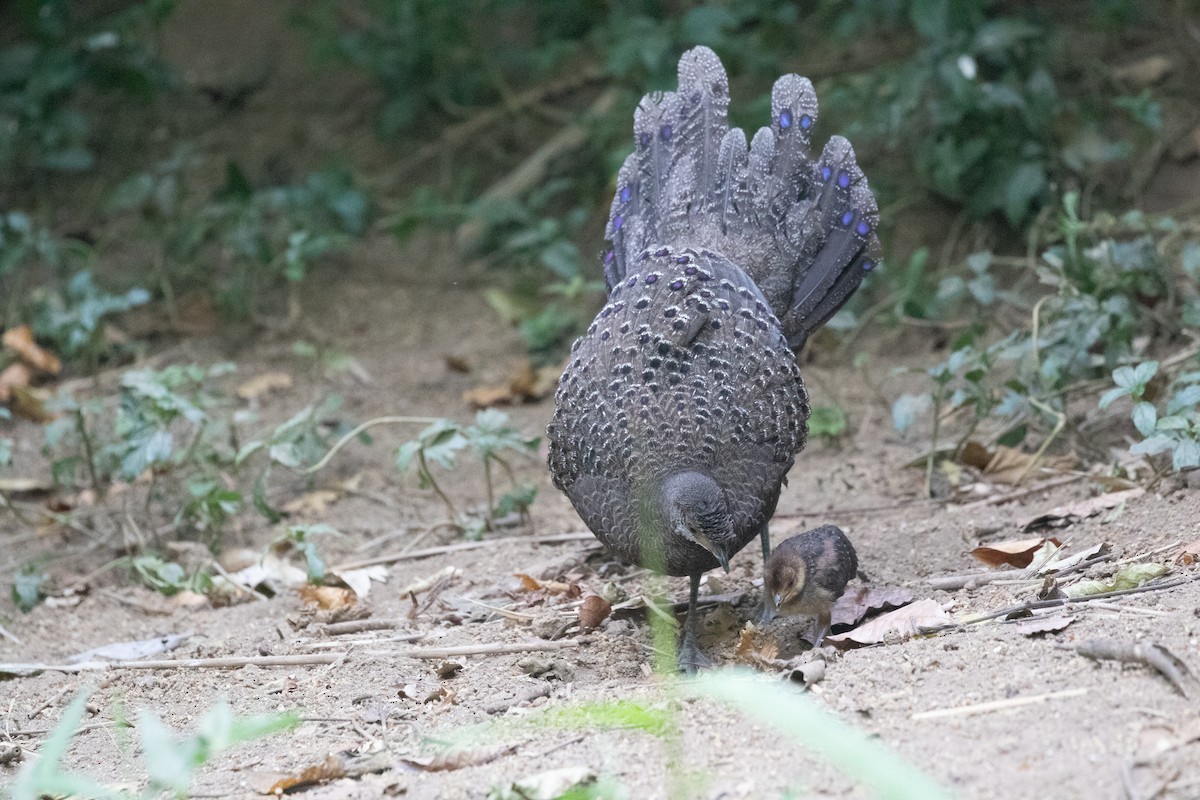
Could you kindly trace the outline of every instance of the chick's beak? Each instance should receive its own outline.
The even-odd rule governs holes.
[[[776,593],[773,595],[773,599],[775,606],[777,609],[781,607],[783,601],[781,593]]]

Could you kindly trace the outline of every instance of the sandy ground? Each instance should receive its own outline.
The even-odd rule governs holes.
[[[523,590],[515,572],[597,591],[614,582],[634,597],[648,586],[646,575],[614,562],[588,538],[536,544],[536,538],[585,530],[566,500],[553,489],[540,458],[517,464],[518,475],[540,489],[531,524],[489,535],[483,547],[397,561],[363,604],[371,619],[399,619],[398,628],[333,637],[295,592],[228,606],[185,609],[135,584],[119,569],[95,578],[77,605],[42,605],[22,615],[2,593],[0,622],[19,642],[0,637],[0,662],[55,662],[104,644],[190,631],[192,637],[166,658],[347,653],[333,664],[203,669],[119,670],[91,676],[47,672],[0,682],[0,746],[11,740],[34,755],[75,691],[92,687],[88,729],[73,740],[64,765],[110,783],[137,787],[144,779],[134,741],[110,724],[144,709],[185,731],[220,697],[242,715],[296,709],[305,719],[296,730],[226,750],[204,768],[193,787],[194,796],[255,796],[276,780],[336,756],[386,750],[385,770],[305,790],[306,797],[484,797],[492,787],[555,767],[582,766],[620,782],[633,798],[869,797],[868,789],[764,723],[707,700],[685,699],[651,669],[655,651],[645,612],[611,618],[590,634],[562,626],[574,618],[572,599]],[[1173,588],[1069,609],[1069,628],[1036,636],[1002,620],[841,653],[826,649],[826,676],[807,696],[896,752],[962,798],[1200,798],[1200,709],[1147,666],[1088,660],[1071,648],[1087,640],[1161,645],[1200,671],[1200,581]],[[1041,584],[999,582],[951,591],[935,590],[927,579],[983,569],[969,552],[978,543],[1020,538],[1023,519],[1101,491],[1087,479],[995,504],[922,500],[922,470],[905,466],[922,453],[926,431],[905,442],[892,429],[888,401],[920,384],[892,368],[928,364],[938,357],[924,338],[886,330],[858,341],[873,356],[867,378],[818,349],[805,373],[816,403],[839,403],[848,413],[851,431],[837,443],[812,442],[790,475],[772,530],[776,540],[829,521],[847,530],[873,587],[907,587],[917,599],[933,598],[957,618],[1033,600]],[[240,366],[229,385],[275,368],[293,373],[294,387],[262,399],[264,420],[283,419],[314,398],[335,390],[346,398],[342,414],[357,421],[384,414],[470,417],[462,391],[507,379],[521,359],[518,335],[497,320],[447,240],[433,236],[402,246],[379,233],[312,278],[304,321],[360,361],[373,382],[315,375],[289,356],[292,337],[265,335],[241,347],[220,335],[186,341],[175,361],[213,362],[232,355]],[[445,518],[437,497],[395,474],[390,461],[403,432],[384,430],[371,447],[351,446],[313,480],[282,483],[280,502],[332,488],[335,502],[294,519],[335,525],[346,537],[321,543],[330,564],[401,551],[420,535],[419,549],[457,544],[457,533],[428,527]],[[1200,539],[1200,492],[1195,481],[1172,480],[1112,511],[1056,532],[1072,553],[1106,542],[1115,558],[1091,570],[1104,576],[1118,559],[1169,562],[1182,544]],[[705,642],[723,664],[735,663],[738,632],[754,614],[762,565],[755,546],[735,558],[730,575],[711,575],[704,594],[743,593],[739,603],[710,606],[704,613]],[[8,569],[53,554],[51,573],[64,582],[117,554],[62,530],[32,538],[9,518],[0,518],[0,560]],[[629,729],[550,725],[542,711],[621,698],[674,714],[680,742]],[[267,158],[288,146],[251,132],[274,113],[266,92],[200,140],[212,153],[236,139],[243,158]],[[500,720],[486,738],[500,749],[489,762],[434,773],[408,764],[473,725]],[[545,642],[557,633],[557,651],[460,657],[462,669],[444,679],[435,672],[445,660],[406,657],[409,648]],[[295,123],[312,158],[359,120],[336,109]],[[418,614],[401,589],[450,568],[460,571]],[[227,545],[262,549],[278,531],[253,517],[232,530]],[[761,634],[792,655],[806,626],[802,620],[777,620]],[[480,504],[484,485],[465,469],[446,484],[464,507]],[[522,430],[542,432],[553,408],[546,401],[510,410]],[[166,39],[169,49],[186,29],[202,49],[206,31],[185,2]],[[1007,708],[923,719],[922,713],[1005,700],[1018,701]],[[25,423],[16,430],[24,448],[35,449],[41,432]],[[270,80],[301,83],[302,58]],[[463,356],[472,369],[464,375],[447,367],[445,355]],[[346,493],[341,482],[356,477],[367,493]],[[14,766],[0,766],[0,788],[13,781]],[[669,582],[672,597],[685,597],[683,581]],[[1187,577],[1197,569],[1171,565],[1172,575]],[[534,678],[530,658],[551,670]],[[194,61],[196,70],[228,67]]]

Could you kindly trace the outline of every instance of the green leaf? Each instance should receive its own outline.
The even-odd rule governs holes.
[[[139,715],[137,729],[149,778],[153,785],[171,791],[181,797],[187,792],[195,766],[188,748],[175,741],[172,731],[156,715],[144,710]]]
[[[1144,437],[1150,436],[1155,430],[1157,419],[1157,412],[1153,404],[1146,402],[1140,402],[1135,404],[1132,410],[1132,419],[1135,426],[1139,432]]]
[[[24,571],[14,574],[11,595],[14,603],[21,612],[30,612],[45,596],[43,588],[49,577],[44,573],[33,571]]]
[[[1148,361],[1140,364],[1135,367],[1133,376],[1135,385],[1143,387],[1152,379],[1157,372],[1159,365],[1158,361]]]
[[[65,772],[62,767],[62,761],[69,745],[86,711],[87,701],[93,690],[89,687],[78,692],[65,710],[49,736],[40,746],[37,758],[25,760],[12,786],[12,800],[40,800],[45,797],[117,798],[122,796],[85,776]]]
[[[1173,466],[1174,470],[1179,471],[1190,468],[1200,467],[1200,443],[1192,439],[1185,439],[1180,441],[1173,451]]]
[[[420,441],[410,441],[402,444],[398,449],[395,459],[395,465],[399,471],[406,473],[411,469],[421,448]]]
[[[884,800],[949,800],[951,795],[923,772],[872,737],[842,721],[808,696],[790,690],[779,682],[767,682],[759,676],[743,671],[705,672],[686,687],[689,693],[714,698],[740,711],[754,721],[771,726],[824,757],[847,775],[871,788],[870,795]]]
[[[808,422],[810,435],[815,437],[836,438],[845,433],[847,426],[847,421],[843,410],[838,406],[813,406]]]
[[[1105,392],[1099,400],[1098,406],[1101,410],[1106,409],[1115,401],[1121,397],[1126,396],[1130,394],[1130,390],[1125,387],[1119,386]]]
[[[932,406],[932,397],[926,393],[921,395],[903,394],[894,402],[892,409],[893,423],[896,429],[902,436],[906,435],[918,416],[922,414]]]

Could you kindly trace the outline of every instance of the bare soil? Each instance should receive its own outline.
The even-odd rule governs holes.
[[[655,654],[645,614],[611,618],[592,633],[566,630],[564,650],[463,657],[461,672],[439,679],[440,663],[401,656],[407,648],[544,641],[574,617],[566,598],[521,592],[516,572],[598,591],[615,580],[636,596],[648,583],[644,573],[615,563],[587,538],[540,545],[533,538],[585,530],[568,503],[552,486],[540,459],[518,465],[519,476],[539,487],[532,524],[489,535],[485,547],[396,562],[366,600],[371,619],[401,619],[400,628],[330,638],[296,592],[219,608],[184,609],[113,571],[97,577],[77,605],[43,604],[24,615],[0,598],[0,624],[20,642],[0,636],[0,662],[56,662],[105,644],[191,631],[193,637],[166,658],[349,653],[331,665],[42,674],[0,682],[0,745],[11,739],[34,755],[73,694],[91,686],[90,728],[74,738],[64,765],[108,783],[137,786],[145,780],[132,739],[105,724],[145,709],[185,731],[220,697],[241,715],[298,709],[305,721],[294,731],[245,744],[216,756],[193,786],[195,796],[256,796],[280,776],[299,772],[335,754],[387,748],[386,770],[307,789],[308,797],[483,798],[492,786],[553,768],[580,765],[619,780],[634,798],[868,797],[869,791],[774,729],[710,701],[680,701],[650,669]],[[962,798],[1200,798],[1200,708],[1147,666],[1091,661],[1070,649],[1085,640],[1158,643],[1200,671],[1200,581],[1168,589],[1070,609],[1074,622],[1063,631],[1030,637],[1004,620],[841,653],[826,649],[827,676],[808,693],[815,701],[902,755]],[[923,500],[923,470],[909,466],[929,442],[925,431],[903,441],[893,430],[888,403],[921,384],[895,368],[921,367],[938,357],[925,335],[883,330],[859,336],[872,364],[862,372],[820,345],[805,372],[815,402],[844,407],[851,429],[838,443],[811,442],[791,473],[772,528],[776,541],[828,521],[846,529],[872,586],[909,587],[918,598],[934,598],[958,618],[1034,599],[1039,585],[1001,582],[948,592],[931,588],[928,578],[982,569],[968,552],[979,542],[1020,538],[1023,519],[1101,491],[1087,479],[994,505]],[[448,239],[431,235],[403,246],[381,231],[309,281],[303,322],[356,357],[373,381],[316,374],[288,354],[295,334],[262,335],[244,344],[222,334],[183,341],[171,360],[209,362],[233,355],[240,368],[229,384],[278,368],[294,374],[294,387],[262,399],[264,420],[281,419],[330,390],[345,396],[344,414],[358,420],[386,414],[469,418],[462,391],[508,379],[521,359],[520,338],[491,312]],[[222,0],[221,11],[185,1],[164,38],[169,55],[218,83],[240,80],[258,67],[231,54],[279,48],[266,88],[235,112],[195,111],[211,118],[200,142],[219,167],[228,156],[259,165],[282,155],[292,164],[318,163],[333,141],[350,148],[356,169],[370,175],[396,157],[364,130],[365,104],[315,88],[295,33],[254,0]],[[436,497],[394,474],[391,454],[410,431],[381,430],[373,446],[352,445],[314,479],[286,485],[280,503],[323,487],[336,491],[335,503],[291,520],[330,523],[346,536],[321,542],[330,564],[399,551],[419,536],[421,549],[461,541],[451,529],[428,530],[446,514]],[[1118,558],[1169,561],[1182,544],[1200,539],[1200,494],[1195,481],[1178,480],[1056,534],[1074,550],[1106,541]],[[676,708],[682,735],[682,769],[695,779],[680,789],[665,741],[638,731],[520,725],[544,709],[615,698]],[[16,565],[53,555],[51,570],[60,581],[86,573],[114,554],[78,533],[56,529],[37,536],[1,517],[0,551],[6,581]],[[734,663],[738,632],[755,613],[762,568],[756,546],[735,558],[730,575],[710,575],[705,594],[745,593],[741,602],[710,607],[703,614],[707,643],[721,663]],[[471,725],[499,719],[491,743],[512,746],[487,763],[437,773],[404,764]],[[461,570],[435,602],[410,619],[413,603],[400,589],[450,567]],[[233,19],[253,20],[259,32],[215,60],[199,58]],[[253,518],[233,530],[226,545],[262,549],[279,531]],[[916,713],[1049,694],[1047,699],[998,710],[914,720]],[[464,469],[446,481],[460,506],[480,505],[484,484]],[[798,652],[805,620],[777,620],[765,629],[786,654]],[[553,409],[549,400],[510,409],[521,429],[542,431]],[[17,426],[20,453],[36,452],[41,430],[25,422]],[[532,656],[558,668],[539,678],[521,668]],[[449,369],[447,354],[465,358],[469,374]],[[386,640],[407,632],[424,634],[414,644]],[[0,788],[10,784],[16,769],[0,765]],[[673,598],[686,597],[685,583],[670,581]],[[342,482],[357,477],[361,493],[346,492]],[[508,619],[497,607],[535,618]],[[307,645],[344,642],[325,651]]]

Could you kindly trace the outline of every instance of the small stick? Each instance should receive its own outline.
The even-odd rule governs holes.
[[[971,715],[1041,703],[1048,700],[1082,696],[1088,692],[1088,688],[1077,688],[1061,691],[1007,699],[962,706],[915,713],[910,716],[912,720],[921,720]]]
[[[488,706],[485,710],[488,715],[496,715],[505,713],[509,708],[527,703],[540,698],[552,695],[553,686],[547,681],[543,685],[523,695]]]
[[[326,635],[333,636],[380,630],[388,630],[400,627],[405,623],[399,619],[361,619],[327,624],[320,628],[320,632]]]
[[[1066,598],[1032,601],[1000,609],[980,616],[941,626],[921,629],[921,634],[931,634],[956,629],[1020,612],[1037,610],[1095,601],[1166,589],[1189,583],[1200,577],[1196,575],[1157,583],[1147,583],[1137,587],[1075,598]]]
[[[166,669],[232,669],[252,665],[263,667],[329,664],[340,658],[342,654],[312,654],[304,655],[200,658],[188,659],[167,659],[132,661],[91,661],[69,664],[19,663],[0,663],[0,675],[10,674],[19,677],[28,677],[46,671],[70,673],[96,671]]]
[[[934,589],[949,591],[959,590],[970,587],[979,587],[1005,578],[1014,573],[1007,571],[993,571],[954,575],[939,576],[926,579],[926,583]]]
[[[1088,477],[1088,473],[1077,473],[1046,481],[1042,483],[1016,491],[983,499],[961,506],[960,510],[968,510],[1002,504],[1020,499],[1081,480]]]
[[[133,728],[134,724],[130,721],[106,721],[86,724],[79,727],[71,734],[75,736],[81,733],[93,730],[108,728],[116,726]],[[43,729],[24,729],[12,731],[6,731],[5,735],[9,737],[26,736],[38,736],[50,734],[53,729],[49,728]]]
[[[1196,678],[1189,671],[1186,664],[1163,646],[1156,643],[1143,644],[1138,642],[1134,644],[1106,641],[1088,640],[1073,648],[1080,655],[1097,660],[1115,660],[1128,663],[1135,663],[1152,667],[1169,680],[1185,699],[1191,699],[1186,685],[1196,682]]]
[[[1162,616],[1169,616],[1168,612],[1123,605],[1101,601],[1096,601],[1091,603],[1091,607],[1120,612],[1127,612],[1149,616],[1161,617]]]
[[[293,645],[298,649],[307,650],[326,650],[341,647],[350,647],[362,645],[375,645],[391,643],[403,643],[417,641],[425,637],[424,633],[414,633],[376,639],[363,639],[349,640],[305,642]]]
[[[8,631],[0,624],[0,635],[4,638],[8,639],[18,646],[24,643],[21,640],[13,634]]]
[[[586,734],[582,734],[554,745],[547,749],[535,755],[534,759],[540,759],[559,750],[580,742],[586,738]]]
[[[484,656],[558,650],[574,647],[579,643],[575,640],[562,640],[558,641],[535,641],[512,643],[498,643],[437,648],[421,648],[405,650],[383,651],[370,651],[367,655],[375,655],[428,660],[478,655]]]
[[[1185,542],[1181,539],[1168,544],[1134,556],[1130,556],[1119,560],[1115,562],[1114,566],[1119,566],[1128,563],[1143,560],[1148,557],[1170,550],[1180,546]]]
[[[585,540],[595,538],[591,532],[578,532],[528,537],[508,537],[470,542],[462,542],[448,545],[388,554],[368,559],[340,564],[329,568],[334,572],[338,572],[359,569],[370,566],[392,564],[400,561],[420,559],[432,556],[459,552],[494,546],[500,543],[509,542],[527,544],[554,544]]]

